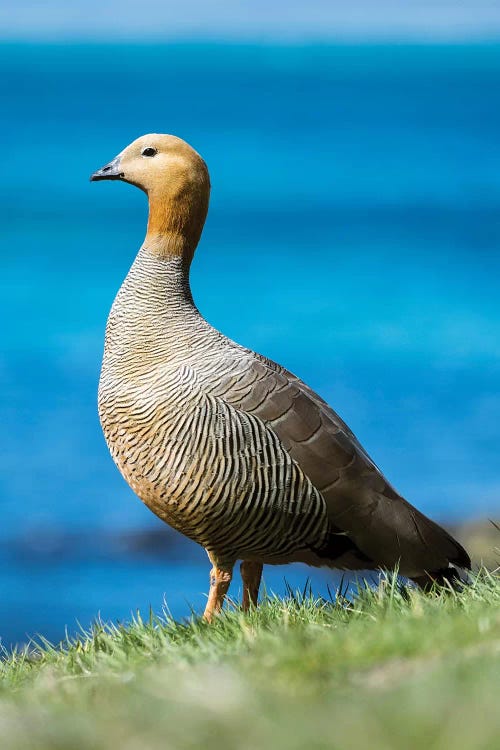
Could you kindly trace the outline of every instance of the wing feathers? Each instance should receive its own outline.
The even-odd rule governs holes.
[[[271,361],[257,355],[235,389],[229,381],[223,383],[223,398],[239,409],[256,414],[277,435],[284,448],[325,499],[328,516],[332,528],[348,534],[350,548],[344,550],[345,558],[356,568],[371,560],[381,567],[392,567],[399,564],[401,572],[410,576],[445,568],[452,562],[468,568],[470,560],[464,549],[445,531],[402,498],[386,480],[347,426],[328,404],[297,378]],[[335,538],[330,552],[320,551],[320,555],[333,553]],[[337,541],[337,549],[340,554],[343,548]]]

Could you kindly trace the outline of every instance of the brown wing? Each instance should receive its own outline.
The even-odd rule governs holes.
[[[275,363],[259,355],[255,355],[251,365],[244,373],[224,380],[217,389],[217,394],[233,406],[257,416],[277,435],[289,454],[325,499],[332,530],[345,533],[367,559],[382,567],[399,566],[402,573],[409,576],[446,569],[451,562],[463,567],[470,567],[470,560],[466,552],[448,533],[402,498],[386,480],[349,428],[328,404],[298,378]]]

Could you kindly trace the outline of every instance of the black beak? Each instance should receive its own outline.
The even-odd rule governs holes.
[[[111,180],[119,180],[124,178],[124,174],[120,168],[121,158],[118,156],[100,169],[93,173],[90,177],[90,181]]]

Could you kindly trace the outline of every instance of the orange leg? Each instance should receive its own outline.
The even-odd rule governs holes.
[[[240,570],[243,583],[243,594],[242,607],[244,611],[248,611],[251,605],[256,607],[258,602],[258,595],[263,567],[262,563],[250,561],[243,561],[240,566]]]
[[[224,599],[229,587],[232,577],[232,573],[233,565],[220,567],[212,560],[214,564],[210,574],[210,589],[207,603],[203,617],[207,622],[211,622],[214,615],[221,611]]]

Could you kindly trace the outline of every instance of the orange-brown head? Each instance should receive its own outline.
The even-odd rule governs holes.
[[[153,252],[163,256],[180,255],[190,262],[203,228],[208,208],[210,189],[209,174],[204,161],[194,149],[181,139],[171,135],[161,134],[149,134],[136,139],[110,162],[90,176],[91,181],[108,180],[121,180],[140,187],[149,197],[149,212],[148,227],[144,246]]]

